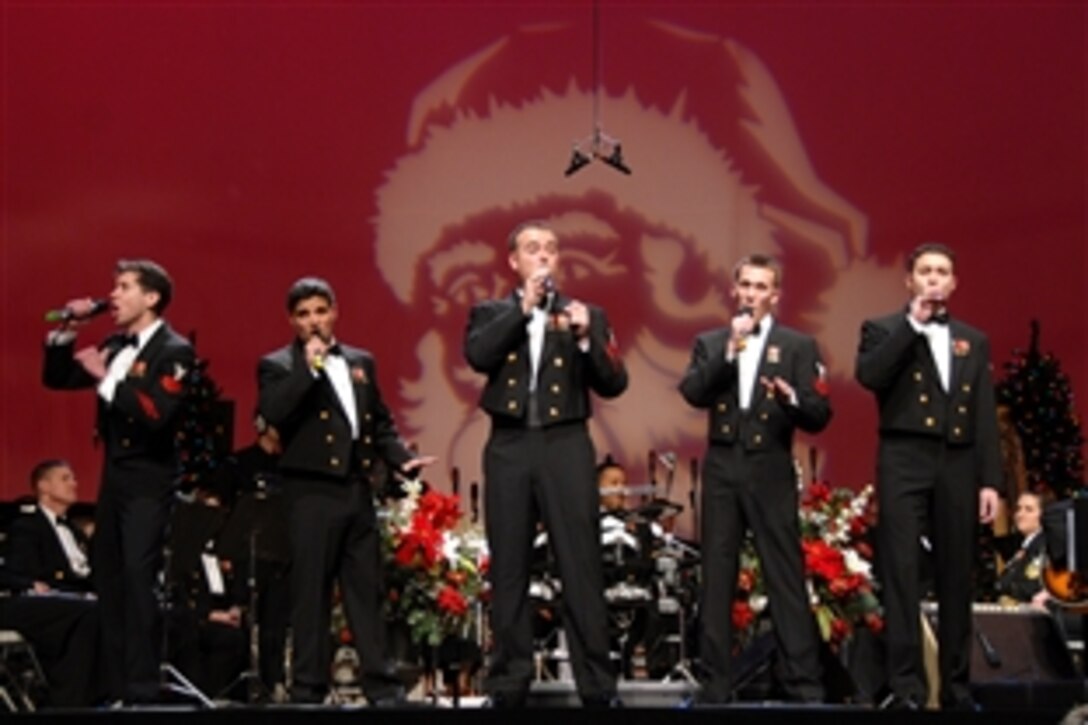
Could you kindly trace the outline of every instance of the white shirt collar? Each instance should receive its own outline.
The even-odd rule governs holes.
[[[164,322],[161,318],[157,318],[156,320],[138,333],[137,332],[138,345],[137,349],[141,350],[146,346],[153,335],[163,326]]]

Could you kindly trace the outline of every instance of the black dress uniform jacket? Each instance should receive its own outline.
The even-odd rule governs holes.
[[[863,323],[856,375],[859,382],[874,393],[878,404],[879,431],[882,436],[911,435],[943,439],[951,446],[976,446],[978,450],[975,483],[979,486],[997,487],[1002,483],[994,393],[991,379],[988,340],[982,332],[956,319],[948,321],[952,347],[949,391],[944,390],[926,338],[915,331],[901,312]]]
[[[539,365],[537,388],[541,427],[589,419],[592,413],[589,398],[590,389],[605,398],[616,397],[627,388],[627,372],[619,358],[603,310],[590,305],[589,338],[591,342],[588,353],[582,352],[563,315],[549,313]],[[497,421],[524,421],[529,407],[531,364],[529,357],[529,337],[526,326],[530,318],[523,313],[518,295],[513,294],[504,299],[481,302],[471,310],[465,344],[465,357],[475,371],[488,375],[479,406]],[[552,311],[563,309],[571,300],[558,295],[551,307]]]
[[[353,442],[350,422],[333,387],[324,375],[315,377],[306,361],[303,345],[297,341],[264,357],[259,364],[259,411],[266,421],[279,431],[283,447],[279,465],[283,470],[334,478],[343,478],[352,470],[370,471],[378,456],[398,468],[412,457],[402,444],[377,386],[374,360],[368,351],[341,344],[342,354],[347,362],[354,394],[359,432],[358,440]]]
[[[776,323],[768,333],[747,416],[741,414],[738,385],[739,371],[737,362],[725,360],[725,348],[730,335],[728,327],[704,333],[697,337],[691,362],[679,389],[689,405],[708,410],[708,439],[710,443],[738,444],[749,450],[773,449],[790,452],[795,428],[814,433],[825,428],[832,415],[826,394],[820,388],[827,383],[820,377],[822,369],[815,342],[812,338]],[[792,383],[798,396],[798,406],[780,405],[774,396],[764,392],[758,379],[778,376]]]
[[[19,589],[30,589],[35,581],[42,581],[58,591],[88,592],[94,590],[90,576],[79,576],[73,571],[67,554],[55,529],[39,506],[33,505],[23,509],[12,524],[8,537],[9,545],[6,562],[11,579],[19,581]],[[88,552],[89,541],[78,527],[70,527],[77,544]]]

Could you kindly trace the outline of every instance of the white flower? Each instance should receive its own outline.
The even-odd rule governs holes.
[[[850,573],[863,575],[866,579],[871,579],[871,564],[862,557],[853,547],[843,549],[844,563],[845,567]]]
[[[443,532],[442,549],[442,553],[448,563],[449,569],[457,569],[460,558],[460,542],[458,538],[450,532]]]
[[[763,612],[768,603],[768,597],[762,594],[754,594],[749,597],[748,602],[751,609],[757,614]]]

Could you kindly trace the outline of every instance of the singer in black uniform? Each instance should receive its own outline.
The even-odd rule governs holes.
[[[919,618],[919,538],[926,518],[934,550],[935,580],[940,614],[938,631],[941,706],[948,708],[974,708],[969,689],[969,662],[971,650],[971,573],[976,549],[978,520],[989,524],[996,512],[1001,474],[996,407],[990,368],[988,339],[982,332],[947,316],[947,301],[956,288],[953,251],[942,244],[923,244],[913,251],[907,261],[906,286],[912,298],[907,308],[862,324],[855,378],[875,395],[879,413],[877,554],[885,609],[890,705],[914,710],[927,701]]]
[[[760,254],[742,259],[734,269],[733,297],[740,310],[729,327],[708,331],[696,337],[691,361],[679,387],[688,404],[708,411],[709,443],[705,461],[702,500],[702,578],[700,655],[706,676],[700,700],[710,703],[726,702],[731,697],[732,605],[736,582],[739,550],[745,528],[751,528],[767,581],[770,608],[780,659],[782,684],[790,700],[816,702],[823,700],[817,633],[808,602],[800,542],[797,481],[791,445],[795,428],[816,434],[831,420],[824,369],[814,339],[774,321],[772,313],[781,293],[782,271],[778,261]]]
[[[110,697],[128,702],[147,702],[159,698],[161,620],[156,595],[157,576],[162,566],[163,544],[178,473],[175,442],[188,376],[194,364],[194,349],[161,318],[173,295],[173,283],[164,268],[149,260],[122,260],[116,265],[115,284],[109,299],[109,310],[120,331],[98,345],[75,350],[75,327],[97,308],[93,299],[72,300],[66,308],[72,316],[47,340],[42,380],[52,390],[96,387],[98,403],[97,432],[104,445],[105,460],[96,511],[92,560],[101,611],[104,659]]]
[[[479,405],[491,417],[492,429],[483,457],[486,525],[491,554],[492,620],[495,647],[486,688],[496,706],[523,706],[532,674],[532,615],[528,594],[532,542],[538,519],[543,521],[556,557],[563,593],[563,622],[570,646],[578,693],[587,707],[615,704],[615,678],[609,661],[607,614],[604,601],[594,449],[585,424],[591,413],[589,390],[608,398],[620,395],[627,387],[627,376],[603,310],[570,299],[553,289],[560,256],[557,236],[545,222],[531,221],[518,225],[508,237],[508,264],[520,279],[520,288],[506,298],[481,302],[471,309],[464,343],[465,357],[472,368],[488,377]]]
[[[261,358],[258,368],[259,414],[280,433],[282,452],[279,462],[289,514],[291,618],[294,647],[292,701],[319,702],[326,696],[331,658],[329,627],[333,579],[338,578],[362,667],[362,686],[371,703],[389,704],[403,699],[403,690],[386,655],[380,541],[370,472],[379,458],[404,474],[434,461],[431,457],[413,457],[399,436],[378,389],[374,358],[367,351],[336,342],[333,332],[338,313],[332,288],[324,280],[307,276],[294,283],[287,295],[287,316],[296,336],[292,343]]]

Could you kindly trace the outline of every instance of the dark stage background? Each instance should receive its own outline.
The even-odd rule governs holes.
[[[632,373],[632,389],[617,402],[597,408],[597,447],[629,465],[633,482],[645,481],[647,449],[700,456],[704,422],[675,393],[695,332],[725,321],[728,271],[739,254],[757,250],[781,254],[788,266],[781,319],[817,334],[830,367],[835,420],[818,442],[827,478],[855,488],[872,478],[875,416],[870,398],[851,379],[859,321],[904,303],[902,254],[921,240],[940,240],[958,248],[961,287],[952,311],[990,332],[997,367],[1028,340],[1030,318],[1043,321],[1043,348],[1053,350],[1071,375],[1083,418],[1088,387],[1085,308],[1086,20],[1082,4],[1024,7],[971,4],[858,4],[602,3],[600,116],[606,133],[621,138],[630,178],[598,162],[564,179],[572,144],[593,129],[591,6],[588,2],[410,3],[5,3],[3,13],[3,231],[0,330],[0,498],[21,495],[30,465],[48,455],[72,459],[87,499],[97,492],[99,459],[91,444],[93,396],[46,392],[39,383],[42,312],[74,296],[107,294],[117,257],[150,255],[174,273],[178,296],[167,317],[182,333],[197,332],[198,351],[237,408],[237,443],[248,442],[258,356],[289,339],[282,297],[301,274],[325,275],[341,295],[340,337],[377,353],[380,382],[407,436],[443,459],[431,478],[446,487],[451,465],[475,481],[486,426],[473,407],[479,382],[464,366],[460,342],[468,308],[476,298],[510,290],[502,239],[523,216],[550,216],[564,234],[564,289],[607,306]],[[109,325],[100,319],[83,336],[99,340]],[[688,485],[686,462],[676,476],[676,499]]]

